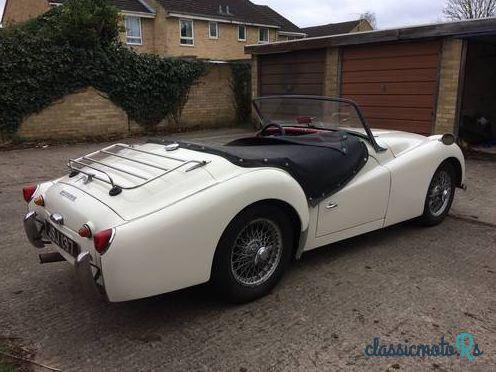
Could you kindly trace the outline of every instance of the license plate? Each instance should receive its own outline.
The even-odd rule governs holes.
[[[45,232],[48,238],[54,243],[62,249],[73,257],[77,257],[80,253],[80,248],[78,244],[62,233],[58,230],[51,224],[47,220],[45,223]]]

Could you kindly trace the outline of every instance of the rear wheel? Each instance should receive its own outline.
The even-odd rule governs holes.
[[[215,254],[212,276],[212,282],[216,290],[226,299],[231,302],[239,303],[251,301],[268,294],[281,278],[289,262],[293,244],[292,239],[293,234],[291,220],[284,212],[275,206],[267,205],[257,205],[243,211],[229,224],[220,241]]]
[[[455,170],[453,166],[449,163],[443,163],[436,171],[431,181],[427,194],[424,207],[424,212],[420,219],[421,223],[427,226],[433,226],[438,224],[443,221],[450,209],[453,201],[456,187]]]

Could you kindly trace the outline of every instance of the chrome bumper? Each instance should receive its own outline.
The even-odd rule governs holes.
[[[79,254],[74,263],[75,270],[78,278],[85,292],[93,296],[96,294],[100,296],[104,294],[104,288],[95,282],[101,274],[101,269],[92,264],[92,258],[90,253],[86,251]],[[43,223],[37,219],[37,215],[36,212],[32,211],[25,216],[23,222],[24,228],[28,239],[33,246],[40,249],[51,243],[43,240],[42,230],[43,232]],[[96,277],[93,276],[93,272],[92,265],[96,270]],[[40,261],[44,263],[40,254]],[[48,262],[56,262],[55,260],[53,261],[45,261]]]
[[[84,252],[79,254],[75,261],[75,266],[76,274],[82,286],[85,293],[91,296],[105,296],[105,292],[104,287],[97,283],[98,278],[101,274],[101,269],[93,265],[92,264],[92,258],[90,252]],[[92,266],[96,267],[96,276],[93,276],[93,271]]]
[[[24,228],[29,241],[35,247],[40,249],[44,247],[46,243],[42,238],[42,234],[41,234],[43,227],[42,223],[36,219],[36,212],[29,212],[25,217],[23,221]]]

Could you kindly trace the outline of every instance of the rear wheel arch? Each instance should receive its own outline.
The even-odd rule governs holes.
[[[224,230],[215,251],[211,269],[210,283],[217,292],[230,301],[238,303],[250,301],[268,293],[279,281],[297,249],[301,230],[301,221],[296,209],[286,202],[279,200],[269,199],[255,202],[245,207],[237,214],[232,219]],[[243,226],[247,226],[253,221],[261,221],[265,219],[275,222],[279,226],[282,240],[282,256],[271,276],[259,285],[251,288],[241,284],[235,278],[229,262],[232,258],[231,253],[235,246],[236,235],[243,230]]]
[[[299,246],[300,238],[302,234],[302,218],[294,207],[287,202],[277,199],[268,199],[264,200],[261,200],[248,205],[236,214],[229,222],[222,233],[219,239],[219,243],[228,229],[231,224],[242,214],[249,209],[259,207],[267,207],[272,206],[277,208],[288,214],[290,219],[292,223],[293,235],[294,233],[293,239],[292,256],[295,257],[297,253]],[[218,244],[215,250],[214,255],[214,262],[215,260],[215,256],[219,248],[219,244]],[[211,270],[211,277],[214,266],[212,265]]]
[[[292,256],[295,257],[297,253],[302,232],[302,224],[301,217],[293,206],[286,202],[281,200],[273,199],[267,199],[269,200],[264,200],[254,203],[247,207],[248,208],[253,207],[258,205],[263,206],[273,206],[282,210],[289,216],[292,223],[293,233],[293,239]]]
[[[453,157],[450,157],[442,162],[438,168],[442,166],[443,164],[447,163],[451,164],[455,172],[455,176],[456,186],[460,188],[461,186],[462,188],[463,174],[462,166],[458,158]]]

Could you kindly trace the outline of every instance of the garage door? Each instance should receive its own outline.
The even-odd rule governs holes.
[[[356,101],[362,108],[370,126],[378,128],[403,130],[423,134],[431,134],[435,112],[441,42],[437,41],[416,43],[401,43],[373,46],[365,46],[344,48],[342,58],[342,96]]]
[[[284,94],[323,95],[325,59],[325,50],[312,50],[306,51],[260,56],[259,71],[260,90],[259,94],[262,96]]]

